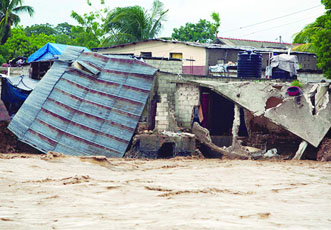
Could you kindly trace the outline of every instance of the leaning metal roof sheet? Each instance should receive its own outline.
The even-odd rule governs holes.
[[[42,79],[27,99],[10,124],[8,128],[22,140],[43,152],[52,151],[61,152],[70,155],[104,155],[108,157],[119,157],[123,156],[132,137],[143,110],[152,87],[156,69],[143,62],[128,57],[110,56],[104,56],[90,52],[81,52],[84,50],[77,48],[68,48]]]

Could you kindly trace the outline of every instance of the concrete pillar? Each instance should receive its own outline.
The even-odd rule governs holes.
[[[234,117],[232,131],[233,138],[232,141],[232,149],[234,149],[236,144],[239,130],[240,122],[240,109],[239,105],[235,104],[234,109]]]
[[[308,143],[307,142],[303,140],[300,144],[298,149],[295,155],[292,160],[300,160],[304,152],[308,145]]]

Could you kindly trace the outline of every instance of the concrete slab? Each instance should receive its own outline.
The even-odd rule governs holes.
[[[290,86],[289,83],[266,82],[235,82],[225,83],[209,80],[194,80],[189,83],[196,84],[202,87],[206,87],[232,101],[251,112],[255,116],[263,116],[267,118],[277,125],[282,127],[294,134],[300,137],[314,146],[317,147],[327,133],[331,126],[331,116],[330,83],[309,84],[304,89],[303,95],[291,97],[286,94],[286,90]]]

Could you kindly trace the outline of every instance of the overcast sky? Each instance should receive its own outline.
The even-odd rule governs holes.
[[[279,41],[279,36],[282,36],[282,41],[291,42],[293,34],[300,31],[305,25],[313,22],[316,18],[324,13],[324,6],[317,0],[231,0],[163,0],[166,9],[169,9],[167,18],[160,36],[171,36],[172,30],[179,27],[187,22],[195,23],[202,19],[211,20],[210,15],[213,11],[218,12],[221,18],[221,24],[219,36],[235,38],[260,40],[271,41]],[[67,22],[71,24],[77,24],[70,16],[72,10],[80,13],[89,12],[95,10],[86,4],[86,0],[25,0],[23,4],[32,6],[36,12],[32,18],[26,15],[21,15],[21,23],[25,26],[48,23],[55,25],[63,22]],[[153,0],[105,0],[106,6],[112,7],[122,6],[139,5],[147,9],[151,8]],[[101,9],[100,0],[90,0],[96,9]]]

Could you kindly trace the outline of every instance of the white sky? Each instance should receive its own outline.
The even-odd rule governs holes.
[[[178,28],[188,22],[197,23],[201,18],[206,19],[211,21],[210,14],[215,11],[220,13],[221,21],[219,36],[245,39],[249,39],[271,41],[279,41],[279,36],[282,36],[282,41],[291,42],[293,34],[300,31],[305,25],[313,22],[316,18],[324,13],[324,7],[319,0],[219,0],[161,0],[164,4],[166,9],[169,9],[167,20],[164,24],[163,30],[159,36],[170,36],[174,28]],[[70,16],[72,10],[81,13],[89,12],[95,10],[86,4],[86,0],[24,0],[24,4],[34,7],[35,13],[32,18],[24,14],[21,15],[21,23],[25,26],[48,23],[55,25],[63,22],[67,22],[71,24],[77,24]],[[106,5],[111,8],[119,6],[139,5],[147,9],[151,8],[153,0],[105,0]],[[100,0],[90,0],[96,9],[101,9]],[[240,29],[242,27],[266,21],[279,17],[283,18]],[[303,10],[307,10],[299,13],[294,13]],[[282,17],[286,15],[290,16]]]

